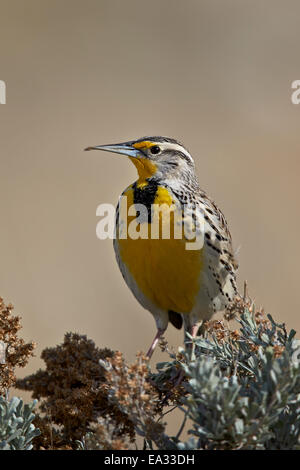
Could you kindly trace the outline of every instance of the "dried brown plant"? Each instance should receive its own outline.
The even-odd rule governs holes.
[[[115,425],[112,419],[106,418],[99,418],[97,424],[92,425],[91,432],[88,433],[82,438],[78,447],[81,450],[128,450],[130,446],[129,437],[125,435],[117,436],[116,429]]]
[[[21,338],[19,336],[19,330],[22,328],[20,322],[21,317],[12,315],[13,305],[10,304],[6,305],[0,296],[0,339],[1,343],[0,378],[0,395],[5,395],[10,387],[14,386],[16,381],[15,369],[18,367],[23,367],[27,364],[30,357],[33,356],[33,352],[35,345],[33,342],[27,343]]]
[[[116,352],[114,356],[107,361],[106,366],[106,378],[107,382],[104,386],[108,392],[110,401],[116,405],[122,413],[126,415],[131,423],[136,433],[147,441],[153,441],[159,448],[163,447],[163,443],[167,438],[164,433],[165,424],[161,422],[163,405],[160,393],[157,388],[153,386],[149,378],[148,358],[141,352],[137,354],[136,360],[132,365],[127,365],[121,352]]]
[[[62,344],[52,348],[47,348],[43,351],[41,356],[47,366],[45,370],[39,370],[34,374],[17,381],[17,388],[24,390],[32,391],[33,398],[41,399],[40,408],[43,415],[39,417],[38,427],[43,428],[42,436],[36,440],[36,445],[45,448],[64,448],[72,445],[90,430],[92,424],[97,423],[97,418],[113,416],[119,433],[133,434],[131,422],[113,405],[108,400],[107,389],[102,386],[106,382],[105,371],[98,361],[114,357],[114,352],[106,348],[102,349],[97,348],[92,340],[83,335],[67,333]]]

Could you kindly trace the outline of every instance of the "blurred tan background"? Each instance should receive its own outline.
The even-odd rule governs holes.
[[[23,318],[23,337],[37,341],[37,355],[19,375],[29,374],[42,364],[39,357],[42,348],[60,343],[67,330],[89,335],[98,345],[122,350],[128,360],[132,360],[136,352],[149,346],[155,331],[154,320],[135,300],[123,281],[115,261],[111,240],[101,241],[96,238],[96,207],[103,202],[115,204],[121,191],[136,178],[135,168],[125,158],[103,153],[84,153],[83,148],[89,145],[118,142],[148,135],[164,135],[181,139],[194,155],[201,184],[224,211],[231,229],[235,247],[239,249],[239,287],[247,278],[251,295],[279,321],[286,321],[289,327],[299,328],[299,195],[300,107],[291,103],[291,82],[300,78],[299,41],[299,1],[223,0],[150,0],[2,0],[0,7],[0,78],[7,84],[7,105],[0,105],[0,209],[1,219],[0,242],[0,294],[7,302],[11,301]],[[170,327],[166,337],[176,348],[182,340],[182,334]],[[157,350],[152,363],[162,358]]]

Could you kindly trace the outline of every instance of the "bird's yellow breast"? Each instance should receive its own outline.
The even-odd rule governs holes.
[[[151,222],[146,220],[143,225],[148,232],[148,239],[131,239],[128,233],[126,239],[117,238],[120,259],[126,266],[141,291],[149,299],[159,308],[167,311],[172,310],[179,313],[189,313],[194,306],[196,297],[200,287],[200,276],[203,264],[203,250],[186,250],[186,244],[184,239],[174,239],[173,218],[172,212],[170,219],[170,239],[162,238],[164,219],[159,212],[160,222],[160,231],[158,239],[151,239]],[[173,203],[172,196],[166,188],[158,186],[154,196],[154,204],[160,205],[165,204],[169,206]],[[127,209],[134,204],[134,190],[132,185],[124,194],[127,198]],[[135,217],[127,215],[127,228]]]

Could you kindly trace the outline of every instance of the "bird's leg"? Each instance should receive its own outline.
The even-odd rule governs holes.
[[[194,324],[191,328],[191,335],[194,339],[196,337],[199,329],[201,328],[202,323],[202,321],[200,326],[199,323]]]
[[[197,337],[197,334],[199,330],[200,330],[202,325],[199,328],[199,323],[193,324],[190,330],[190,333],[193,339]],[[194,340],[191,345],[191,360],[195,359],[194,358],[195,345]]]
[[[164,333],[166,329],[164,329],[158,328],[157,332],[151,345],[148,351],[146,356],[150,359],[153,353],[155,348],[157,345],[159,341],[159,340]]]
[[[193,339],[202,334],[202,327],[203,323],[202,321],[200,325],[198,321],[197,323],[187,326],[187,332],[191,335]],[[191,349],[192,354],[191,354],[193,357],[194,347],[194,343],[192,342],[187,345],[187,348]],[[189,338],[185,339],[188,340],[188,339]]]
[[[194,338],[196,338],[198,331],[201,327],[201,325],[199,329],[199,323],[196,323],[189,328],[189,332],[194,340]],[[178,387],[181,383],[184,377],[184,373],[183,369],[181,369],[175,384],[175,387]],[[188,344],[188,347],[191,348],[191,359],[194,359],[194,353],[195,345],[193,341],[192,344]]]

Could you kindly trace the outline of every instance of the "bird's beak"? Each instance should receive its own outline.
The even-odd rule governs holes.
[[[85,149],[86,151],[95,150],[99,150],[111,152],[125,155],[129,157],[138,158],[140,154],[140,151],[134,147],[132,142],[126,142],[124,143],[108,145],[102,145],[98,146],[88,147]]]

